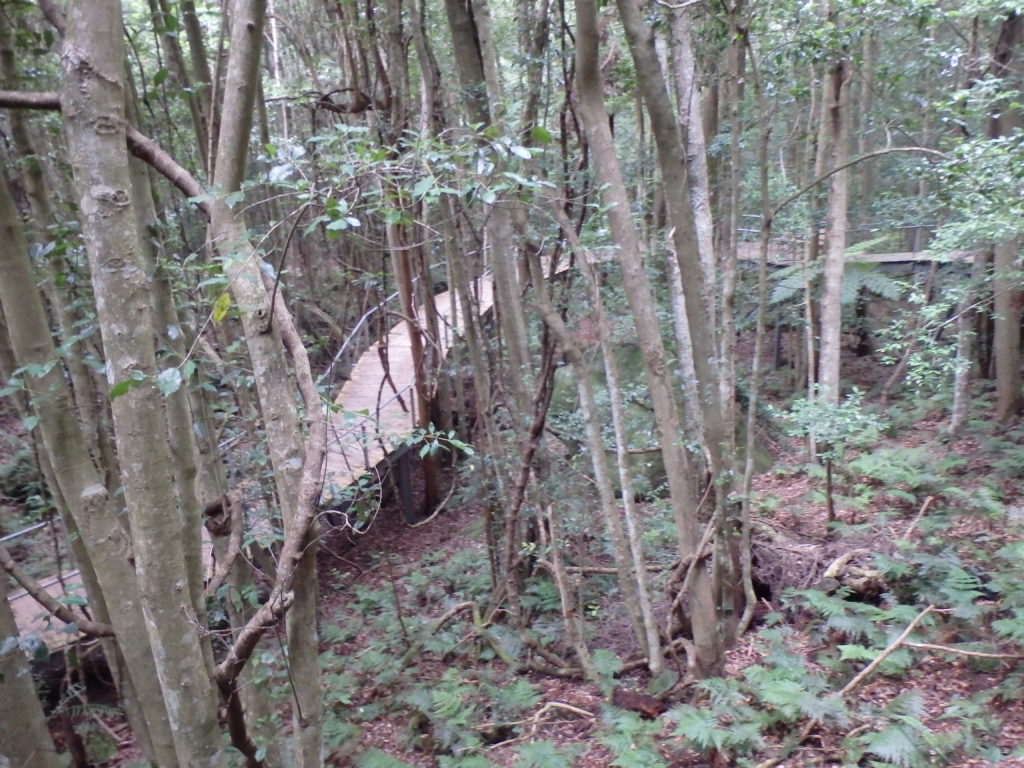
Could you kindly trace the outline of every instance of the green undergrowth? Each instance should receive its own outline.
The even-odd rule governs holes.
[[[980,454],[968,457],[927,445],[916,447],[881,438],[870,451],[860,448],[846,457],[835,488],[842,521],[835,525],[829,545],[834,553],[859,548],[861,569],[871,572],[875,589],[866,593],[834,579],[773,595],[771,610],[743,642],[742,663],[730,677],[706,679],[674,690],[665,713],[654,720],[603,703],[575,745],[546,741],[537,716],[551,700],[543,676],[521,672],[530,646],[500,613],[491,623],[480,618],[491,589],[484,551],[471,547],[425,553],[415,564],[382,554],[373,568],[380,576],[344,589],[345,599],[321,626],[331,748],[337,758],[364,768],[400,768],[409,763],[360,742],[360,732],[383,718],[395,725],[391,751],[400,756],[429,755],[439,768],[481,768],[492,765],[495,744],[514,751],[516,768],[573,766],[582,753],[596,749],[615,768],[655,768],[679,765],[755,765],[769,757],[791,754],[800,764],[909,768],[961,765],[972,759],[998,763],[1024,754],[1024,748],[999,740],[1006,720],[1020,717],[1008,708],[1024,694],[1024,672],[1016,656],[1024,645],[1024,585],[1018,566],[1024,558],[1024,526],[1007,483],[1024,463],[1024,435],[1010,430],[969,433]],[[564,651],[557,592],[540,573],[523,587],[523,606],[532,615],[532,642]],[[599,648],[603,621],[618,610],[613,580],[592,580],[580,600],[593,648]],[[643,679],[617,679],[623,660],[602,649],[593,656],[606,696],[614,684],[644,689]],[[666,509],[648,505],[645,543],[653,550],[668,544],[660,533]],[[648,684],[651,694],[670,688],[663,680]],[[988,470],[982,475],[971,470],[982,462]],[[813,487],[805,504],[815,504]]]

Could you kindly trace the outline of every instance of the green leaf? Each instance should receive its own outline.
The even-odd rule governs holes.
[[[553,138],[551,133],[545,128],[543,126],[535,125],[531,130],[531,139],[538,144],[548,144],[552,142]]]
[[[204,203],[210,202],[214,196],[208,193],[205,193],[200,195],[189,197],[187,198],[187,202],[197,205]]]
[[[423,197],[436,186],[434,178],[429,176],[421,179],[414,185],[412,193],[414,198],[418,199]]]
[[[39,418],[34,415],[27,415],[22,421],[23,426],[26,431],[31,432],[39,423]]]
[[[244,191],[238,190],[227,195],[224,199],[225,205],[230,209],[232,208],[244,199]]]
[[[165,68],[160,70],[156,72],[153,78],[153,82],[154,86],[158,86],[162,84],[167,79],[169,75],[169,71]]]
[[[338,231],[347,230],[349,227],[349,223],[347,217],[342,217],[332,221],[325,226],[328,231]]]
[[[513,154],[522,159],[532,159],[532,153],[527,148],[517,145],[512,145],[508,148]]]
[[[156,382],[158,388],[165,397],[169,396],[179,390],[183,380],[181,370],[177,367],[172,367],[162,371],[157,377]]]
[[[128,392],[131,389],[139,385],[139,381],[133,378],[129,378],[120,381],[110,388],[109,395],[109,399],[112,401]]]
[[[223,320],[231,306],[231,297],[229,293],[225,291],[220,294],[214,304],[212,316],[215,323],[218,323]]]

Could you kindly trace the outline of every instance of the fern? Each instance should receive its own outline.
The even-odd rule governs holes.
[[[356,757],[355,762],[356,768],[414,768],[409,764],[397,759],[386,753],[376,748],[371,748]]]
[[[499,718],[508,718],[515,717],[532,708],[540,701],[541,697],[537,687],[522,678],[517,678],[515,682],[510,685],[506,683],[485,685],[484,689],[492,702],[493,716]]]
[[[519,759],[514,763],[514,768],[572,768],[574,762],[575,754],[579,749],[556,745],[549,741],[538,741],[524,744],[518,748]]]
[[[634,713],[610,709],[607,724],[610,732],[600,737],[599,741],[611,750],[614,757],[610,764],[619,768],[667,768],[667,765],[657,750],[654,738],[660,733],[661,723],[657,721],[653,723],[644,720]]]
[[[479,755],[454,756],[456,757],[441,756],[439,759],[439,768],[494,768],[493,764],[483,756]]]
[[[900,768],[917,768],[928,765],[927,754],[913,737],[913,732],[900,725],[893,724],[870,736],[864,747],[865,752],[878,756],[887,762]]]
[[[688,705],[680,705],[672,710],[669,714],[670,718],[676,720],[674,735],[684,738],[697,749],[703,752],[721,747],[721,737],[718,730],[719,724],[718,718],[710,712]]]

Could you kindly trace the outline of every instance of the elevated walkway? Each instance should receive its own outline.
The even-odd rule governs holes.
[[[403,445],[415,428],[417,414],[427,404],[416,402],[414,384],[414,368],[408,324],[402,320],[382,339],[373,344],[359,357],[335,400],[339,411],[331,416],[324,476],[324,503],[330,505],[367,474],[373,474],[395,447]],[[52,648],[61,646],[74,636],[63,631],[58,622],[50,621],[44,609],[24,590],[11,592],[8,598],[22,635],[37,634]],[[439,339],[433,340],[441,357],[446,356],[455,338],[462,334],[464,314],[453,292],[449,291],[434,296],[438,315]],[[84,593],[76,570],[44,581],[51,596],[84,600]],[[851,257],[849,261],[881,263],[931,261],[936,257],[928,251],[864,254]],[[768,259],[774,266],[798,264],[803,255],[792,245],[781,241],[772,244]],[[490,279],[484,278],[473,282],[474,300],[481,314],[493,305],[493,286]],[[740,242],[738,256],[741,260],[756,261],[759,255],[757,242]],[[204,530],[204,560],[211,564],[212,549]],[[970,254],[962,253],[953,257],[964,261]]]

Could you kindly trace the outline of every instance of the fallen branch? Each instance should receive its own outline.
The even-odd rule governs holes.
[[[986,652],[976,651],[937,644],[913,642],[908,641],[903,643],[904,646],[922,650],[928,650],[959,655],[976,658],[997,659],[1019,659],[1024,658],[1024,654]]]
[[[559,701],[546,702],[536,713],[526,719],[504,723],[488,723],[477,726],[473,729],[482,732],[493,731],[497,729],[515,727],[526,725],[530,726],[528,731],[520,736],[491,745],[487,748],[492,750],[518,743],[531,741],[542,723],[547,721],[546,715],[553,710],[560,710],[577,716],[584,719],[594,719],[596,714],[584,709]]]
[[[844,697],[854,690],[877,669],[880,664],[901,646],[908,645],[907,638],[922,620],[935,609],[935,605],[929,605],[912,620],[898,637],[891,642],[879,655],[868,664],[843,687],[838,693],[838,697]],[[773,768],[785,759],[808,738],[818,724],[818,720],[808,720],[796,736],[788,739],[776,756],[757,764],[754,768]]]
[[[929,495],[923,503],[919,511],[901,538],[907,540],[914,529],[931,505],[935,498],[935,495]]]

